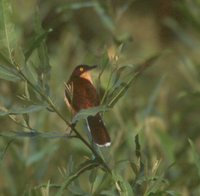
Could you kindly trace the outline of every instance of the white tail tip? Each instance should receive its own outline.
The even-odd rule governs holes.
[[[95,144],[99,147],[109,147],[111,144],[111,142],[108,142],[104,144],[97,144],[97,143]]]

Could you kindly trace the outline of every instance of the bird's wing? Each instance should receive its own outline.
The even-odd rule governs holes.
[[[73,83],[64,83],[65,87],[65,96],[68,100],[70,103],[73,98]]]

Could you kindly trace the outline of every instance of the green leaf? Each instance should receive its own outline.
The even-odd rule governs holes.
[[[36,54],[38,62],[35,65],[35,69],[37,73],[37,82],[40,87],[45,91],[45,94],[49,95],[49,87],[50,71],[51,67],[49,63],[48,51],[47,48],[45,40],[46,41],[45,39],[40,40],[44,37],[42,36],[47,36],[48,32],[48,30],[46,34],[44,33],[45,31],[42,26],[42,22],[40,18],[40,16],[39,9],[36,10],[35,21],[35,32],[40,38],[39,42],[37,43],[39,44],[36,51]]]
[[[95,193],[100,193],[101,191],[102,195],[104,195],[103,192],[107,190],[104,190],[109,186],[110,180],[110,174],[105,172],[103,175],[99,175],[97,172],[96,180],[95,184],[98,184],[95,186],[95,185],[92,185],[96,187],[95,188],[94,191],[95,189]],[[106,193],[105,195],[107,195]],[[109,193],[108,195],[110,195]]]
[[[31,42],[29,47],[28,48],[25,52],[25,61],[27,61],[35,49],[36,49],[42,44],[44,40],[46,40],[47,37],[50,32],[52,32],[52,29],[50,29],[47,31],[42,32],[37,35],[36,36]]]
[[[7,80],[7,81],[16,82],[20,80],[21,80],[21,79],[16,72],[17,71],[15,71],[12,69],[11,68],[0,65],[0,79]]]
[[[176,191],[172,190],[169,190],[165,191],[165,194],[171,196],[181,196],[182,194]]]
[[[159,176],[157,175],[154,176],[149,178],[148,181],[149,181],[148,190],[146,194],[147,195],[158,195],[159,190],[160,192],[161,187],[164,187],[162,186],[167,185],[167,181],[162,177],[162,175]],[[161,195],[163,195],[162,193]]]
[[[70,185],[69,183],[68,189],[71,193],[71,195],[82,196],[86,194],[87,193],[83,190],[82,189],[82,188],[78,182],[78,181],[74,182],[73,181]]]
[[[29,118],[30,120],[29,115],[30,114],[26,113],[24,115],[23,113],[23,118],[26,124],[26,126],[30,127],[30,123]]]
[[[88,170],[90,170],[98,166],[100,164],[94,160],[88,160],[84,162],[85,163],[80,164],[78,169],[70,175],[67,178],[62,184],[61,188],[59,190],[56,194],[56,196],[62,196],[63,194],[64,188],[65,190],[70,183],[71,183],[83,173]]]
[[[156,55],[151,57],[137,67],[136,68],[132,73],[131,71],[131,76],[129,78],[127,82],[119,82],[119,84],[115,85],[115,88],[110,90],[108,97],[107,106],[110,108],[112,108],[123,95],[125,94],[132,83],[137,77],[143,73],[143,71],[153,64],[160,56],[160,54],[158,54]],[[122,70],[125,68],[121,67],[123,68]]]
[[[30,113],[37,112],[41,110],[46,109],[46,106],[44,105],[31,105],[26,107],[20,108],[15,108],[5,111],[0,110],[0,116],[15,115]]]
[[[95,7],[93,6],[97,4],[95,2],[87,1],[85,2],[80,2],[66,3],[64,6],[63,4],[61,8],[60,6],[57,10],[59,12],[70,9],[73,10],[77,10],[82,8]]]
[[[23,68],[25,65],[25,58],[22,47],[19,45],[15,46],[15,47],[12,52],[12,57],[14,65],[18,67],[23,69]]]
[[[156,89],[152,90],[152,93],[149,99],[147,107],[146,106],[145,110],[143,114],[145,118],[146,117],[150,115],[153,111],[153,110],[155,107],[156,102],[158,98],[163,87],[163,83],[164,83],[166,76],[167,75],[163,75],[157,83],[155,88]]]
[[[43,159],[45,158],[43,157],[50,155],[48,154],[52,154],[59,148],[57,147],[59,146],[50,144],[48,145],[47,146],[42,148],[40,151],[35,153],[36,154],[31,154],[27,160],[26,161],[26,165],[29,166],[32,164],[33,164]]]
[[[88,116],[95,116],[97,113],[102,112],[108,111],[108,109],[103,105],[101,106],[99,106],[88,109],[83,109],[78,112],[74,117],[72,120],[72,123],[74,123],[78,121],[83,119],[87,119]]]
[[[109,60],[108,53],[109,52],[105,51],[102,57],[100,65],[101,66],[101,70],[103,71],[107,68],[109,64]]]
[[[157,130],[157,133],[159,137],[159,139],[162,145],[161,146],[163,153],[165,153],[165,155],[167,159],[167,160],[169,163],[173,163],[175,160],[174,151],[175,153],[175,140],[170,136],[172,135],[167,134],[167,133],[160,130]]]
[[[53,30],[51,29],[50,29],[47,31],[44,30],[42,26],[42,22],[40,18],[39,10],[36,11],[35,22],[35,27],[36,35],[37,33],[40,38],[40,40],[39,44],[40,42],[38,49],[38,53],[40,61],[40,63],[39,68],[42,70],[39,70],[43,73],[45,73],[49,72],[50,68],[48,55],[47,48],[45,41],[44,37],[45,38],[46,38],[48,34]]]
[[[113,179],[115,182],[116,187],[120,195],[127,196],[134,196],[134,193],[130,184],[115,170],[113,170],[112,173]]]
[[[18,108],[11,110],[11,114],[20,114],[31,113],[36,112],[47,108],[46,107],[45,105],[30,105],[30,106],[22,108]]]
[[[132,170],[136,176],[138,175],[140,171],[140,167],[139,164],[132,161],[130,161],[130,165]]]
[[[193,141],[189,139],[189,142],[191,146],[192,153],[194,160],[194,164],[196,165],[198,172],[199,178],[200,176],[200,156],[195,147]]]
[[[128,68],[131,68],[129,66],[125,65],[126,66],[122,66],[117,69],[114,76],[114,84],[118,83],[116,82],[119,81],[123,72]]]
[[[90,174],[89,175],[89,180],[90,184],[94,184],[97,176],[97,170],[92,170]]]
[[[23,131],[1,131],[0,136],[6,138],[12,138],[12,139],[27,137],[31,138],[39,136],[41,133],[36,131],[31,131],[27,132]]]
[[[164,22],[167,27],[174,33],[175,33],[177,39],[178,37],[179,41],[183,43],[187,46],[191,48],[198,47],[198,44],[195,39],[192,38],[182,26],[181,28],[181,26],[177,21],[173,19],[168,17]]]
[[[43,138],[54,139],[58,138],[62,138],[66,137],[66,133],[60,132],[52,132],[54,131],[48,132],[44,132],[32,130],[28,131],[2,131],[0,132],[0,136],[6,138],[14,138],[18,139],[23,138],[37,138],[35,137]]]
[[[70,174],[73,172],[74,166],[73,156],[71,155],[69,158],[67,168],[67,173]]]
[[[117,102],[126,92],[130,86],[132,82],[136,77],[136,75],[135,75],[126,83],[127,82],[122,82],[119,87],[119,88],[113,90],[116,90],[110,93],[111,94],[111,98],[109,98],[108,105],[109,108],[112,108]]]
[[[97,0],[96,3],[94,7],[95,10],[102,22],[105,27],[112,32],[115,30],[115,25],[111,17],[106,13],[104,8],[102,6]]]
[[[0,53],[0,64],[8,66],[13,66],[12,63],[7,56],[6,51],[2,49]]]
[[[12,12],[12,8],[9,0],[0,0],[0,49],[6,49],[6,56],[8,56],[9,61],[12,62],[12,49],[15,47],[13,47],[15,44],[15,38],[16,34],[14,30],[14,26],[11,20]]]
[[[85,2],[71,3],[66,4],[66,5],[59,8],[58,11],[59,12],[60,12],[67,9],[67,10],[69,9],[76,10],[87,7],[93,7],[96,12],[98,15],[104,26],[111,31],[114,31],[115,27],[115,25],[112,19],[106,12],[102,5],[97,1],[94,2],[88,1]]]
[[[28,78],[35,86],[38,84],[37,81],[37,75],[36,71],[33,66],[33,63],[31,62],[27,62],[27,66],[25,66],[23,72]],[[27,86],[27,90],[29,90],[29,86]]]

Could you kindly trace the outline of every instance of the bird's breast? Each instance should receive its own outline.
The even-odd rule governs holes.
[[[71,95],[72,93],[71,102],[69,99],[68,101],[76,113],[82,109],[87,109],[93,107],[98,106],[100,102],[98,94],[95,88],[92,83],[88,80],[84,78],[79,77],[72,80],[67,84],[70,86],[71,86],[72,91]]]

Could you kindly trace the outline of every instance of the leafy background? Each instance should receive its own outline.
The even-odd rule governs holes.
[[[199,53],[200,45],[200,0],[180,0],[174,1],[154,0],[150,1],[140,0],[116,1],[67,1],[1,0],[0,5],[0,132],[0,195],[9,195],[186,195],[200,195],[200,139],[199,135],[200,123],[200,67]],[[72,117],[63,100],[63,94],[64,84],[75,66],[82,63],[100,65],[93,75],[96,79],[96,85],[108,110],[104,115],[104,119],[112,139],[112,147],[105,149],[91,149],[79,138],[68,138],[66,121],[70,122]],[[88,141],[85,131],[85,127],[82,118],[88,114],[83,114],[77,127],[78,132],[82,135],[84,141]],[[145,67],[137,75],[137,67]],[[111,99],[115,103],[108,109]],[[97,108],[97,113],[105,108]]]

